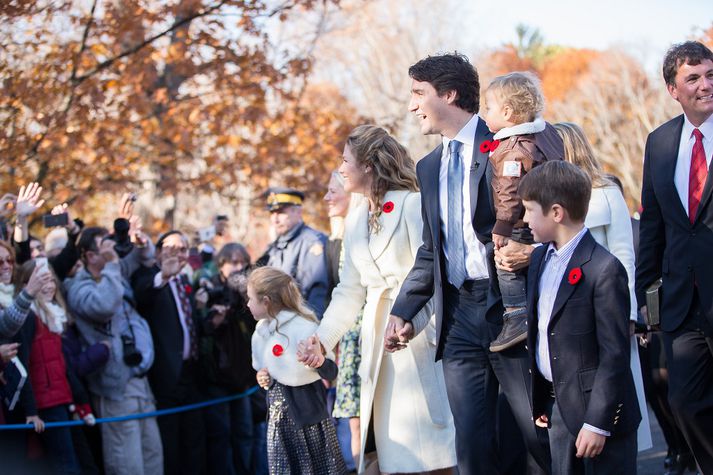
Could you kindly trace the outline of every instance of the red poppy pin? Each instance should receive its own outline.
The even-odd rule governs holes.
[[[283,347],[281,345],[277,344],[275,344],[272,349],[272,352],[274,356],[278,357],[282,355],[284,351]]]
[[[495,151],[500,144],[500,140],[495,140],[491,141],[489,140],[485,140],[480,144],[480,148],[479,148],[481,153],[486,153]]]
[[[581,268],[577,267],[571,270],[568,276],[568,281],[570,285],[575,285],[581,280],[582,276],[582,272]]]
[[[192,288],[190,284],[186,284],[184,288],[186,295],[190,295],[192,292]]]
[[[382,207],[382,211],[385,213],[391,213],[394,209],[394,203],[390,201],[388,201],[384,203]]]

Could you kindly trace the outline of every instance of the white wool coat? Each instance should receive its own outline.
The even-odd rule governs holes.
[[[590,231],[595,240],[620,260],[627,272],[631,303],[631,312],[630,319],[635,322],[637,318],[637,305],[635,293],[635,257],[633,245],[633,236],[629,212],[624,197],[616,185],[601,187],[596,187],[592,189],[589,208],[585,221],[585,225]],[[631,347],[630,366],[635,384],[642,419],[637,432],[638,450],[643,451],[653,446],[645,397],[636,336],[631,336]]]
[[[453,419],[449,409],[441,362],[435,362],[435,321],[432,317],[433,309],[430,301],[413,321],[418,334],[404,350],[391,354],[384,351],[384,334],[393,302],[414,262],[416,253],[422,242],[422,219],[419,193],[406,191],[389,191],[381,203],[393,203],[393,210],[380,215],[381,230],[374,234],[368,231],[368,203],[365,199],[354,206],[345,220],[344,247],[344,261],[339,284],[333,292],[331,302],[324,315],[317,333],[325,348],[334,348],[344,334],[354,323],[363,306],[361,337],[361,364],[359,372],[361,379],[361,452],[363,456],[369,426],[372,420],[380,470],[386,473],[407,473],[427,471],[456,465]]]
[[[266,368],[273,379],[284,385],[294,387],[309,384],[320,379],[317,370],[304,365],[297,360],[297,347],[300,342],[315,334],[318,324],[309,320],[292,311],[284,310],[277,314],[275,318],[259,320],[252,338],[252,360],[253,368],[257,371]],[[277,344],[282,349],[281,353],[276,354],[275,349]],[[330,360],[335,358],[331,351],[326,355]]]

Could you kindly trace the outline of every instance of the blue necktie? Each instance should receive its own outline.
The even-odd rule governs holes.
[[[463,225],[463,168],[459,152],[462,145],[460,141],[452,140],[449,143],[449,152],[450,156],[448,166],[448,217],[447,228],[448,272],[448,281],[457,288],[461,287],[466,278],[465,257]]]

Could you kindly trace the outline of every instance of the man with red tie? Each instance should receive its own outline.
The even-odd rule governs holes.
[[[645,291],[661,276],[663,282],[660,303],[661,325],[669,372],[669,399],[676,419],[703,473],[713,474],[713,340],[713,206],[712,202],[713,180],[709,171],[713,154],[713,53],[702,43],[690,41],[671,47],[664,60],[663,73],[669,94],[682,106],[683,114],[662,125],[650,134],[646,143],[643,179],[639,261],[637,265],[636,284],[639,305],[645,305]]]

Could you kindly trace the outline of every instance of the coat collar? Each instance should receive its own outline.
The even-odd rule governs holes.
[[[591,260],[591,257],[596,245],[596,242],[588,229],[581,240],[574,252],[568,264],[558,290],[551,314],[550,325],[559,318],[559,314],[562,308],[572,295],[576,288],[586,280],[587,276],[583,274],[579,283],[573,285],[568,282],[568,278],[573,269],[580,268],[585,264]]]
[[[682,115],[670,122],[671,132],[664,135],[665,139],[658,146],[656,151],[652,154],[652,158],[655,157],[655,162],[651,165],[656,167],[657,171],[655,175],[659,179],[655,180],[660,183],[662,190],[666,190],[667,200],[672,203],[676,211],[674,216],[685,226],[691,225],[686,211],[677,193],[674,181],[675,171],[679,150],[680,142],[684,121],[684,116]]]
[[[367,226],[367,235],[369,251],[375,261],[383,254],[400,222],[403,211],[406,198],[412,192],[405,190],[399,190],[397,191],[388,191],[385,195],[382,201],[382,207],[388,203],[392,203],[393,207],[392,211],[388,212],[382,211],[379,220],[381,227],[377,233],[369,236]],[[367,224],[368,222],[368,204],[367,206]]]

